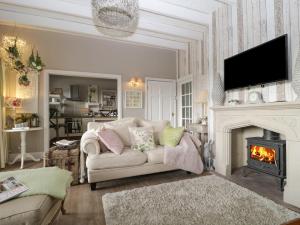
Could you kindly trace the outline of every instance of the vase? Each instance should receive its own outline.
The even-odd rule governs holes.
[[[299,43],[297,56],[295,65],[294,72],[292,78],[292,87],[294,90],[297,96],[296,100],[299,101],[300,101],[300,43]]]
[[[219,73],[215,74],[214,73],[213,85],[212,96],[212,100],[214,105],[223,105],[224,103],[225,95],[223,83],[221,77]]]

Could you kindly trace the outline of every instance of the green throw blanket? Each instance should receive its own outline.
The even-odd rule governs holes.
[[[58,199],[64,199],[66,194],[67,189],[70,185],[73,179],[71,175],[71,172],[54,167],[45,167],[47,168],[29,169],[19,170],[15,171],[3,172],[0,173],[0,180],[3,180],[7,178],[12,176],[21,182],[30,189],[23,193],[18,197],[23,197],[27,196],[43,194],[51,196]]]

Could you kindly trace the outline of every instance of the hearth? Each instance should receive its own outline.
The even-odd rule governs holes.
[[[247,138],[247,167],[251,169],[271,175],[277,177],[279,181],[281,191],[285,190],[284,189],[284,181],[286,177],[286,140],[280,140],[280,135],[277,133],[268,130],[264,130],[264,137],[255,137]]]

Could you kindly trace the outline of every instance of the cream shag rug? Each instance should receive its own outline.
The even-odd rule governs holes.
[[[207,225],[278,225],[293,219],[300,217],[300,215],[269,200],[255,193],[222,178],[212,175],[202,177],[135,189],[126,191],[105,194],[102,198],[106,222],[107,225]]]

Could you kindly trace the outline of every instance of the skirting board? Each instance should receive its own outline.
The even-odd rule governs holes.
[[[42,160],[43,158],[44,153],[42,152],[29,152],[30,154],[34,156],[34,157]],[[8,162],[11,162],[14,158],[15,160],[15,157],[19,154],[21,153],[9,153],[8,160]],[[20,160],[17,161],[20,162]]]

